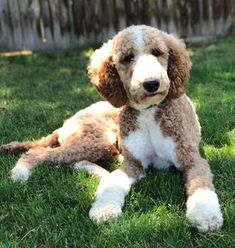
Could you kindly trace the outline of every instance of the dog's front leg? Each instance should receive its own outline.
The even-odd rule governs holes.
[[[98,187],[96,194],[96,200],[93,204],[91,209],[89,213],[90,218],[97,223],[101,223],[110,219],[114,219],[120,216],[122,212],[122,208],[124,204],[125,197],[129,192],[132,184],[138,179],[143,177],[144,175],[142,168],[137,163],[133,163],[133,161],[125,160],[124,165],[122,168],[116,170],[111,173],[106,177],[102,178]]]
[[[184,174],[186,181],[186,189],[188,197],[187,202],[187,211],[186,215],[190,222],[197,227],[199,231],[203,232],[212,231],[220,228],[223,223],[223,219],[217,195],[214,188],[212,180],[213,176],[207,161],[202,158],[201,157],[198,151],[197,152],[189,154],[191,156],[186,156],[184,160],[185,164],[184,167]]]

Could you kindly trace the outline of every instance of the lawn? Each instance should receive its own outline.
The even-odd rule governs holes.
[[[186,199],[181,176],[177,171],[152,173],[132,188],[131,192],[127,198],[122,217],[116,221],[106,223],[98,226],[89,219],[88,212],[91,206],[98,183],[98,179],[90,178],[85,172],[79,173],[68,167],[39,167],[26,184],[15,184],[10,181],[7,175],[19,156],[0,154],[0,247],[92,247],[99,248],[176,247],[235,247],[235,48],[235,40],[225,40],[201,45],[189,49],[192,56],[193,66],[188,92],[196,107],[202,127],[202,134],[201,151],[204,157],[208,159],[214,174],[214,182],[220,199],[225,220],[223,228],[218,232],[207,234],[201,234],[194,228],[189,225],[185,217]],[[0,144],[16,140],[36,139],[47,134],[62,124],[63,120],[82,108],[99,99],[98,95],[88,82],[86,66],[90,52],[89,48],[82,48],[73,51],[50,54],[36,53],[31,56],[8,58],[0,57]]]

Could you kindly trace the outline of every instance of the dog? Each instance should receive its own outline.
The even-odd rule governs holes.
[[[99,49],[95,51],[90,60],[88,71],[91,81],[101,95],[115,107],[122,107],[119,124],[122,153],[124,157],[124,162],[123,166],[102,179],[96,193],[96,199],[89,213],[91,219],[98,223],[115,218],[121,215],[125,197],[130,190],[132,184],[145,176],[145,172],[149,165],[153,165],[157,169],[167,168],[173,164],[184,175],[187,198],[187,208],[186,215],[189,221],[202,232],[211,231],[221,228],[223,219],[218,199],[212,180],[213,176],[207,161],[201,157],[198,147],[201,135],[199,122],[192,103],[185,93],[186,86],[190,74],[191,62],[184,43],[173,36],[152,27],[141,25],[128,27],[116,35]]]
[[[2,152],[17,153],[27,151],[20,157],[15,166],[10,172],[11,179],[15,182],[26,182],[32,174],[33,169],[40,165],[74,164],[75,169],[79,170],[84,169],[91,175],[101,178],[110,173],[108,171],[101,167],[117,160],[122,160],[120,144],[119,143],[119,129],[118,125],[119,121],[119,116],[121,109],[116,108],[107,102],[100,101],[80,111],[64,122],[63,126],[54,131],[46,137],[36,141],[19,142],[15,141],[8,144],[0,145],[0,151]]]

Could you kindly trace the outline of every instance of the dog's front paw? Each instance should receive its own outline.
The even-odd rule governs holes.
[[[17,165],[10,171],[10,178],[15,182],[19,182],[23,183],[27,181],[31,174],[31,171],[23,166]]]
[[[109,220],[118,218],[122,213],[121,206],[118,206],[120,205],[109,203],[111,204],[100,204],[94,203],[94,204],[89,213],[89,217],[95,222],[98,223],[98,224]]]
[[[223,217],[220,208],[219,202],[216,193],[208,189],[198,189],[188,198],[187,203],[187,214],[186,212],[187,217],[191,223],[197,227],[200,232],[214,231],[215,230],[219,229],[223,224]]]

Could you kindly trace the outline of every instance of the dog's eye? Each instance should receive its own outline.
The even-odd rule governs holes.
[[[134,56],[132,53],[124,57],[121,61],[121,63],[125,64],[123,65],[128,65],[132,60],[133,62]]]
[[[160,50],[156,49],[153,49],[151,52],[152,55],[156,57],[158,57],[162,55],[163,54]]]

